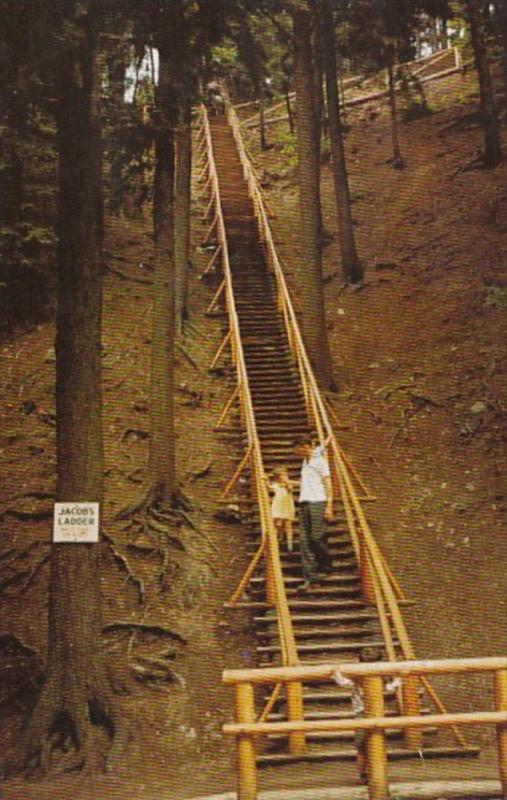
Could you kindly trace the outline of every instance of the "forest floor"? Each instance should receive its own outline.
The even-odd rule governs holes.
[[[420,657],[498,655],[507,645],[507,600],[505,516],[507,509],[507,365],[507,163],[487,172],[474,164],[481,144],[473,73],[427,85],[432,114],[400,126],[406,170],[394,171],[389,163],[390,134],[386,112],[377,104],[358,108],[348,118],[347,146],[359,252],[367,270],[364,285],[354,288],[342,286],[329,165],[323,166],[323,204],[326,229],[332,238],[325,251],[328,324],[339,390],[334,404],[347,430],[339,433],[343,444],[378,499],[369,511],[379,540],[402,586],[417,603],[405,616]],[[207,254],[194,251],[190,296],[192,328],[181,345],[196,364],[178,352],[177,451],[182,488],[190,501],[188,518],[175,520],[171,538],[158,531],[156,519],[114,520],[118,511],[139,497],[146,482],[150,331],[150,231],[147,219],[108,221],[104,315],[104,426],[107,468],[103,528],[109,539],[103,546],[104,644],[118,701],[138,728],[123,771],[114,777],[65,776],[43,784],[6,779],[2,795],[10,800],[103,800],[114,797],[174,800],[226,790],[235,784],[231,743],[223,739],[219,726],[232,715],[232,696],[220,683],[221,669],[254,663],[254,640],[247,615],[222,608],[247,563],[239,526],[215,519],[220,490],[233,469],[238,454],[213,433],[213,425],[232,388],[227,374],[211,375],[207,368],[222,337],[221,322],[203,316],[212,292],[200,279]],[[0,499],[2,579],[0,621],[0,744],[3,752],[18,739],[22,716],[34,696],[45,653],[48,562],[55,471],[53,382],[54,376],[53,325],[49,322],[12,330],[1,343],[0,455],[5,466]],[[260,155],[252,140],[276,217],[272,223],[293,285],[301,268],[293,233],[298,224],[295,172],[281,151],[281,124],[269,131],[276,146]],[[392,779],[495,778],[492,741],[485,735],[483,758],[459,764],[392,765]],[[438,689],[455,708],[472,705],[475,697],[491,697],[482,681],[471,679]],[[304,774],[271,770],[262,775],[265,788],[312,785],[314,769]],[[169,666],[163,676],[146,668],[153,657],[163,657]],[[335,767],[324,767],[318,780],[330,786],[336,780]],[[354,785],[354,768],[343,766],[340,783]],[[194,245],[203,235],[195,213]]]

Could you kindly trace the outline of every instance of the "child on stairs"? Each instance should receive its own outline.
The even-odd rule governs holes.
[[[293,523],[295,519],[295,506],[292,491],[293,487],[286,468],[283,467],[273,470],[273,478],[268,487],[274,492],[271,508],[271,512],[276,529],[280,537],[285,532],[287,543],[287,548],[290,553],[293,548]]]
[[[339,668],[333,672],[333,678],[336,684],[342,688],[346,688],[351,690],[351,706],[352,716],[356,718],[364,716],[365,707],[364,694],[359,681],[348,678],[342,674]],[[367,738],[366,731],[364,730],[357,730],[355,734],[355,744],[357,751],[357,765],[361,780],[366,783],[368,779],[367,772],[367,750],[366,752]],[[383,651],[380,647],[366,645],[360,650],[359,657],[360,663],[369,663],[378,662],[383,659]],[[389,681],[384,683],[385,690],[389,692],[396,691],[401,687],[401,682],[399,678],[393,678]]]

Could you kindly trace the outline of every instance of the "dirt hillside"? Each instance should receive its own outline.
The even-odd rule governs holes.
[[[358,109],[350,115],[347,142],[359,252],[367,268],[365,284],[354,291],[341,283],[329,166],[322,167],[325,226],[332,238],[325,251],[329,329],[339,390],[333,405],[345,426],[340,439],[378,499],[369,512],[381,544],[405,590],[418,604],[406,612],[417,652],[423,657],[489,655],[504,653],[507,642],[506,576],[506,408],[507,216],[506,165],[487,172],[473,164],[482,140],[477,123],[474,75],[440,81],[428,92],[432,115],[401,125],[405,170],[396,173],[388,162],[390,141],[387,118],[381,106]],[[221,487],[233,470],[237,451],[213,434],[212,427],[232,387],[226,374],[210,375],[207,368],[222,337],[221,323],[203,316],[212,291],[199,279],[207,254],[195,250],[191,280],[192,323],[178,356],[178,458],[182,487],[189,500],[188,519],[174,520],[173,541],[161,541],[155,524],[114,522],[116,512],[139,497],[146,479],[150,325],[150,220],[112,220],[108,226],[104,337],[105,429],[107,466],[103,587],[106,627],[104,639],[119,703],[137,724],[138,734],[122,774],[113,778],[67,778],[48,784],[5,783],[5,798],[180,798],[232,786],[231,746],[220,734],[220,724],[232,714],[231,695],[220,687],[221,669],[254,662],[248,617],[232,616],[221,608],[246,564],[239,528],[214,519]],[[54,467],[53,325],[46,323],[11,331],[1,344],[1,451],[5,468],[0,500],[2,574],[0,619],[2,687],[1,745],[6,749],[18,736],[20,722],[36,690],[45,648],[45,616]],[[294,286],[301,266],[294,234],[298,226],[296,185],[293,171],[278,146],[257,157],[264,166],[279,244]],[[471,682],[453,687],[449,701],[459,704],[484,686]],[[168,668],[161,678],[142,670],[152,657],[164,657]],[[193,245],[198,245],[203,232],[196,208]],[[279,786],[280,776],[267,776],[268,785]],[[472,766],[472,776],[485,768]]]

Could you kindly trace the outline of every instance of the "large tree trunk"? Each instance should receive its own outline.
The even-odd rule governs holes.
[[[391,127],[392,149],[393,153],[392,158],[392,164],[395,169],[403,169],[405,165],[401,153],[399,137],[395,83],[394,75],[395,49],[393,45],[388,45],[387,54],[388,86],[388,94],[390,115]]]
[[[363,279],[363,270],[357,254],[351,211],[350,195],[340,115],[340,108],[337,81],[337,67],[333,12],[330,0],[323,0],[322,9],[326,89],[331,149],[331,153],[338,222],[343,274],[346,282],[357,283]]]
[[[315,142],[315,127],[314,106],[312,97],[314,87],[311,54],[311,15],[305,11],[294,11],[293,24],[295,59],[295,82],[297,98],[297,142],[301,223],[300,230],[303,270],[301,277],[301,292],[303,299],[303,327],[306,347],[317,374],[324,386],[331,386],[333,382],[331,360],[325,320],[325,302],[322,275],[320,230],[320,198],[319,175]]]
[[[191,155],[192,151],[191,130],[191,101],[189,95],[185,95],[180,101],[180,117],[178,125],[176,140],[176,186],[175,209],[175,311],[178,330],[182,333],[184,321],[188,314],[187,302],[188,286],[188,264],[190,240],[191,184]]]
[[[110,142],[106,146],[106,158],[109,162],[108,177],[108,199],[110,207],[116,210],[119,205],[120,190],[122,181],[122,166],[125,156],[122,148],[118,148],[117,136],[113,135],[119,127],[124,124],[123,112],[125,103],[125,83],[126,71],[131,59],[131,46],[123,35],[122,38],[110,41],[105,56],[105,62],[107,70],[107,100],[105,104],[108,120],[107,128],[110,132]]]
[[[175,300],[174,208],[175,149],[174,114],[175,99],[171,83],[171,44],[165,41],[159,45],[159,79],[155,133],[155,166],[153,207],[155,259],[152,342],[151,388],[151,429],[149,469],[150,477],[150,498],[152,502],[169,504],[175,491],[175,442],[173,396],[174,388]]]
[[[323,82],[323,35],[321,15],[318,8],[315,8],[313,18],[313,32],[311,40],[311,57],[313,68],[314,100],[315,138],[315,145],[317,156],[317,165],[319,172],[319,182],[320,180],[320,168],[322,137],[324,103]]]
[[[503,71],[504,93],[504,109],[507,109],[507,5],[504,0],[500,0],[496,5],[496,10],[499,22],[499,26],[498,26],[500,33],[502,45],[502,63]]]
[[[93,23],[90,17],[76,16],[75,21],[82,28],[83,42],[76,50],[73,64],[66,64],[63,87],[57,115],[59,166],[58,253],[58,298],[56,344],[57,478],[56,498],[60,501],[102,501],[103,451],[101,421],[101,312],[102,308],[100,132],[97,105],[98,84],[95,60]],[[97,757],[97,726],[103,727],[111,739],[115,732],[115,719],[106,678],[102,643],[99,556],[99,544],[54,544],[52,548],[50,578],[48,660],[46,680],[38,703],[28,723],[24,743],[25,766],[46,771],[64,764],[65,769],[78,768]]]
[[[494,167],[502,161],[501,138],[500,128],[489,67],[484,29],[482,17],[482,4],[474,0],[468,0],[467,4],[470,24],[472,42],[478,75],[480,94],[480,101],[484,138],[484,153],[483,158],[485,166]]]

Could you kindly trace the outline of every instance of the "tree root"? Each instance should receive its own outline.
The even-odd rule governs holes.
[[[192,482],[199,478],[205,477],[210,471],[212,467],[213,463],[213,459],[210,459],[205,465],[204,467],[198,469],[193,471],[189,471],[188,475],[188,479]]]
[[[132,440],[143,440],[149,438],[149,433],[141,429],[131,428],[127,428],[123,433],[120,438],[122,444],[127,441]]]
[[[130,517],[134,514],[148,507],[153,493],[151,486],[146,489],[137,502],[132,505],[124,507],[125,508],[119,510],[114,517],[114,521],[121,520]]]
[[[105,269],[121,278],[122,280],[134,282],[145,285],[153,286],[153,280],[148,278],[144,278],[133,276],[128,275],[120,270],[114,268],[108,265]]]
[[[197,363],[189,353],[183,347],[180,343],[176,344],[177,349],[194,368],[202,375],[202,371]]]
[[[136,577],[133,572],[126,556],[119,552],[115,542],[109,534],[103,532],[103,537],[108,543],[115,559],[121,566],[126,573],[127,577],[138,589],[138,597],[140,605],[144,605],[146,596],[146,593],[144,581],[140,578]]]
[[[179,539],[171,535],[169,529],[166,525],[162,524],[152,517],[148,519],[147,526],[159,534],[161,534],[165,537],[164,542],[169,545],[180,551],[185,552],[185,547]]]
[[[187,640],[179,634],[160,624],[156,623],[136,622],[128,620],[129,621],[116,621],[109,623],[102,628],[105,633],[112,632],[118,632],[125,631],[133,633],[137,633],[141,632],[165,638],[182,645],[188,645]]]
[[[53,676],[46,683],[19,744],[22,765],[28,774],[40,776],[50,774],[57,774],[73,771],[95,771],[102,767],[110,769],[117,764],[119,758],[124,752],[130,737],[130,724],[118,714],[111,692],[96,676],[88,685],[78,679],[72,684],[63,683]],[[103,751],[108,748],[105,741],[109,741],[109,748],[104,758]],[[100,730],[105,736],[98,736]]]
[[[33,566],[29,573],[26,581],[21,589],[21,593],[26,592],[29,587],[33,582],[35,578],[44,565],[50,560],[51,554],[50,549],[45,555],[41,557],[37,563]]]
[[[204,539],[215,552],[219,554],[221,552],[217,546],[209,536],[197,526],[195,524],[184,510],[179,510],[179,514],[186,520],[188,525],[198,534]]]

